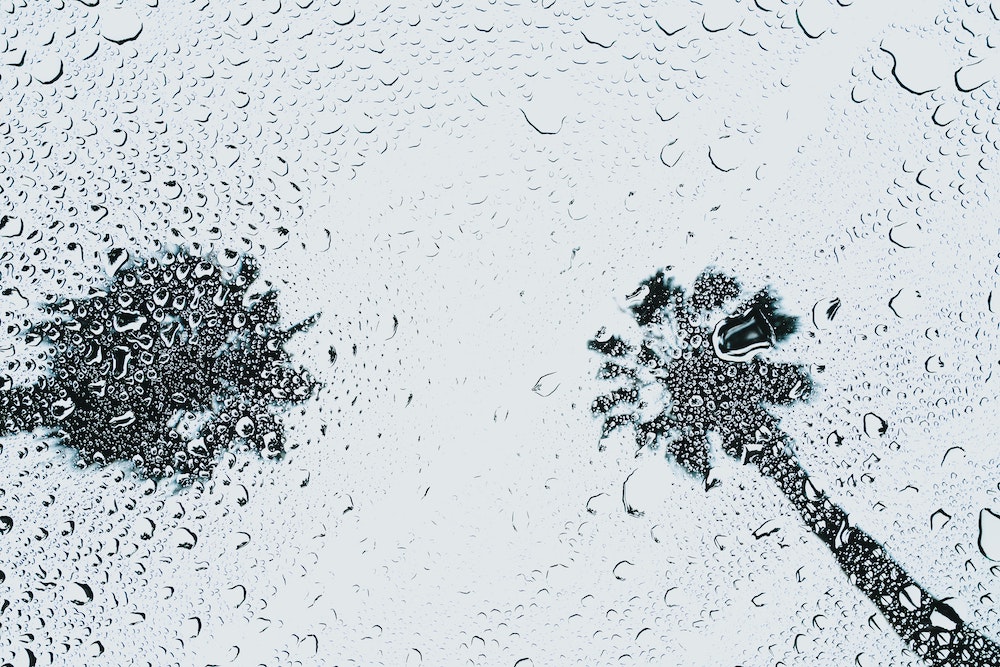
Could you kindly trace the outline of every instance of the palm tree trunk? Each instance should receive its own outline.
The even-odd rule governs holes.
[[[860,529],[850,526],[845,511],[831,503],[824,493],[817,491],[795,458],[786,436],[780,435],[754,455],[754,460],[761,473],[776,482],[784,496],[792,503],[810,530],[823,541],[851,582],[872,601],[896,632],[920,656],[930,664],[942,667],[971,667],[1000,666],[1000,645],[966,626],[954,610],[944,602],[935,598],[923,588],[895,562],[879,543]]]

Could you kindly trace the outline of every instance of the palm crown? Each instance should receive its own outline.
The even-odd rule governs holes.
[[[811,380],[800,365],[767,362],[756,354],[794,331],[794,320],[777,312],[775,299],[764,289],[734,308],[737,315],[719,320],[719,309],[737,299],[740,287],[734,278],[709,271],[698,276],[689,295],[661,271],[642,284],[630,309],[644,336],[637,346],[616,336],[599,335],[588,345],[607,356],[599,374],[604,378],[624,380],[623,385],[594,401],[593,412],[605,415],[603,437],[620,427],[632,427],[638,446],[654,448],[664,445],[668,455],[693,474],[706,480],[710,467],[708,433],[717,433],[727,454],[746,459],[756,452],[758,443],[778,437],[778,420],[767,407],[806,399],[812,389]]]

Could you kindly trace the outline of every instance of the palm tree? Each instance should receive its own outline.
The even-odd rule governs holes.
[[[120,461],[131,463],[142,476],[156,479],[173,477],[182,484],[209,476],[220,449],[232,446],[249,448],[273,459],[284,454],[285,436],[278,409],[308,399],[318,385],[304,369],[294,366],[283,346],[291,336],[313,324],[315,317],[287,329],[280,329],[275,291],[247,294],[259,271],[253,257],[243,257],[231,271],[222,267],[213,255],[197,256],[183,249],[132,262],[121,250],[111,257],[116,268],[107,285],[84,298],[56,298],[43,308],[44,318],[26,331],[26,343],[43,347],[49,371],[32,385],[15,386],[8,377],[0,393],[0,435],[40,429],[57,436],[59,443],[75,450],[79,465]]]
[[[599,377],[620,382],[618,387],[594,401],[591,409],[604,417],[602,439],[620,427],[632,428],[638,448],[664,448],[668,456],[707,486],[710,467],[708,433],[718,434],[726,453],[756,467],[761,474],[774,482],[811,532],[825,544],[848,579],[872,601],[900,637],[929,664],[950,667],[980,667],[1000,664],[1000,646],[966,625],[952,608],[915,582],[870,535],[850,524],[846,512],[815,487],[792,451],[792,439],[779,429],[779,420],[768,411],[768,406],[804,401],[812,391],[812,382],[802,366],[769,362],[759,355],[795,331],[795,320],[779,313],[775,299],[764,289],[741,303],[730,317],[718,317],[720,309],[741,295],[735,278],[707,271],[697,278],[689,294],[661,272],[644,282],[633,296],[630,311],[644,334],[637,346],[602,331],[588,346],[605,356]],[[671,397],[665,405],[646,405],[643,388],[659,384]]]

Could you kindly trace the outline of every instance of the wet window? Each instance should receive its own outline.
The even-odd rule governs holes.
[[[1000,228],[997,212],[1000,123],[1000,3],[983,1],[823,0],[570,0],[381,2],[298,0],[0,0],[0,666],[381,665],[1000,666],[1000,419]]]

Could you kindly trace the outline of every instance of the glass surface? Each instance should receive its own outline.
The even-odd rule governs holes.
[[[1000,417],[1000,213],[998,197],[1000,3],[971,0],[338,0],[0,0],[0,665],[188,666],[227,665],[642,665],[700,667],[1000,665]]]

